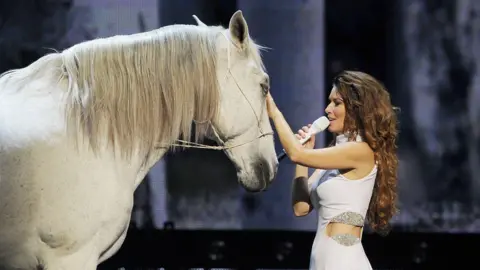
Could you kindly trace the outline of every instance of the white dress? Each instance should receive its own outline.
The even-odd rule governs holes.
[[[311,177],[309,181],[310,198],[313,206],[318,214],[318,222],[316,235],[313,243],[310,264],[310,270],[371,270],[372,268],[363,248],[360,238],[350,234],[343,234],[328,236],[325,232],[327,225],[333,221],[346,224],[364,227],[365,218],[372,194],[377,172],[377,165],[372,170],[368,175],[361,179],[355,180],[349,180],[342,176],[338,170],[317,170],[317,177]],[[343,134],[337,137],[336,145],[348,141]],[[357,137],[358,142],[361,137]]]

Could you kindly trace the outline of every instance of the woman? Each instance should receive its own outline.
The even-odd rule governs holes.
[[[330,102],[325,110],[330,122],[328,130],[336,135],[331,147],[320,149],[314,149],[314,136],[302,147],[298,140],[306,135],[309,127],[303,127],[295,136],[269,93],[267,100],[268,116],[273,120],[281,143],[290,159],[297,164],[292,190],[292,199],[293,209],[296,216],[306,216],[314,207],[318,212],[318,227],[311,254],[310,269],[332,269],[336,270],[349,269],[362,270],[372,268],[361,244],[364,223],[366,219],[373,230],[383,234],[389,231],[389,221],[396,212],[395,202],[396,198],[397,167],[398,161],[396,154],[397,121],[394,109],[391,104],[389,94],[381,83],[371,76],[362,72],[344,71],[335,78],[329,98]],[[317,169],[308,178],[308,167]]]

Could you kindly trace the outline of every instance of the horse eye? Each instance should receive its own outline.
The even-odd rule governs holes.
[[[261,83],[260,86],[261,86],[263,95],[266,96],[268,94],[269,90],[269,85],[266,83]]]

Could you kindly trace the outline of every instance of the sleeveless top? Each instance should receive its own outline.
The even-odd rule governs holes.
[[[369,174],[362,178],[357,180],[350,180],[341,175],[338,169],[330,170],[317,170],[317,177],[311,177],[308,184],[311,202],[314,207],[318,212],[318,231],[325,228],[329,222],[339,222],[345,224],[363,227],[371,198],[377,173],[377,165],[375,165]],[[348,142],[348,138],[344,134],[336,136],[336,145]],[[357,136],[356,141],[362,141],[360,136]]]

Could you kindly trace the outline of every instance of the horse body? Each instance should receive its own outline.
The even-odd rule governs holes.
[[[28,93],[19,91],[15,92],[7,88],[2,89],[0,113],[3,119],[0,134],[0,217],[0,269],[36,269],[44,266],[50,269],[95,269],[96,265],[114,254],[120,247],[126,235],[133,204],[133,193],[150,168],[162,157],[167,149],[158,149],[150,153],[147,159],[140,155],[133,155],[127,160],[106,149],[94,153],[85,142],[75,145],[66,137],[62,104],[66,97],[62,88],[49,88],[34,80],[26,87],[37,92],[33,97]],[[50,76],[39,71],[36,75],[45,78]],[[45,57],[55,62],[54,55]],[[6,82],[12,74],[6,74]]]
[[[264,91],[269,78],[262,70],[260,59],[254,43],[249,39],[247,24],[239,11],[233,15],[228,29],[206,26],[196,18],[200,26],[172,26],[141,34],[95,40],[76,45],[63,52],[45,56],[25,68],[3,74],[0,82],[0,269],[95,269],[98,264],[113,255],[120,247],[126,235],[133,204],[133,193],[149,170],[180,137],[190,140],[190,124],[197,121],[196,138],[208,137],[217,141],[236,167],[240,184],[250,191],[263,190],[273,181],[278,165],[269,123],[264,106]]]
[[[142,174],[137,173],[143,160],[133,158],[128,162],[121,162],[108,155],[96,156],[89,152],[80,153],[69,144],[57,142],[54,146],[46,144],[34,144],[36,146],[4,153],[0,156],[1,166],[8,169],[2,171],[2,184],[0,190],[1,201],[9,204],[1,204],[0,213],[3,219],[0,225],[0,262],[7,263],[20,269],[34,269],[38,265],[46,264],[52,269],[88,269],[97,264],[98,257],[91,254],[102,254],[112,245],[112,241],[123,237],[129,223],[131,209],[133,205],[132,195],[136,187],[140,183]],[[88,254],[92,261],[85,260]],[[79,259],[75,260],[75,255],[79,255]]]

